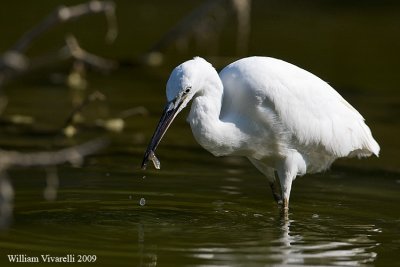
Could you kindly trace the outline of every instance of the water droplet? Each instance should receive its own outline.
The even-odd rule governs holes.
[[[132,199],[132,195],[129,195],[129,199],[131,200]]]
[[[145,179],[146,177],[146,175],[143,175],[142,179]]]
[[[139,202],[140,205],[143,206],[147,203],[146,202],[145,198],[141,198]]]
[[[318,214],[314,214],[313,213],[312,218],[315,219],[319,218],[319,215]]]

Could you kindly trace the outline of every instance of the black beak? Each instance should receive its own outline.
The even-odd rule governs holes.
[[[157,127],[145,152],[141,167],[143,170],[146,169],[149,159],[153,160],[153,157],[155,157],[154,153],[161,140],[174,119],[177,114],[181,103],[177,105],[176,104],[177,99],[174,99],[166,104],[165,108],[159,122]]]

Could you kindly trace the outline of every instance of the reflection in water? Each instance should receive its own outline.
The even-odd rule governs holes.
[[[315,222],[315,216],[308,220],[301,222],[286,219],[276,220],[266,228],[258,230],[260,234],[254,233],[238,232],[234,229],[226,230],[233,240],[221,240],[222,243],[199,243],[197,247],[180,248],[180,252],[190,254],[190,258],[195,258],[201,261],[201,266],[229,266],[234,262],[242,266],[253,266],[259,264],[270,264],[275,266],[364,266],[373,263],[377,258],[376,248],[379,244],[371,239],[372,233],[381,231],[373,225],[332,225],[332,220],[319,220]],[[269,220],[264,216],[252,216],[258,220]],[[275,239],[270,239],[274,232],[280,235]],[[238,229],[247,229],[244,225],[237,225]],[[331,231],[325,231],[325,227],[332,227]],[[248,239],[250,234],[255,234],[252,238]],[[213,231],[212,227],[209,231]]]
[[[280,246],[274,248],[275,258],[281,261],[282,266],[293,264],[305,265],[309,264],[322,266],[327,265],[350,266],[360,266],[375,261],[377,254],[378,253],[371,251],[379,245],[379,244],[369,238],[371,236],[367,233],[381,231],[373,225],[346,225],[341,227],[361,232],[355,236],[336,240],[334,241],[330,240],[329,233],[323,233],[324,228],[317,224],[309,225],[315,229],[312,233],[308,232],[306,237],[302,236],[299,232],[291,231],[291,228],[296,228],[297,221],[282,219],[281,233],[281,237],[277,240]],[[314,219],[319,216],[313,216]],[[304,223],[310,223],[309,221]]]
[[[138,266],[142,267],[147,266],[145,267],[150,267],[157,266],[157,254],[152,250],[156,250],[155,249],[154,245],[149,248],[150,252],[146,250],[145,241],[145,233],[144,226],[141,222],[138,225],[138,244],[139,260],[139,264]]]

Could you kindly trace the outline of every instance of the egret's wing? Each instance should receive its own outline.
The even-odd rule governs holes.
[[[369,129],[360,113],[354,108],[329,85],[318,77],[302,69],[291,64],[277,59],[261,57],[253,57],[234,62],[221,72],[221,78],[225,84],[229,84],[227,93],[234,104],[233,96],[243,89],[239,100],[236,96],[236,104],[246,98],[246,93],[255,97],[251,100],[261,113],[263,108],[276,112],[276,118],[298,145],[310,148],[321,146],[327,151],[338,157],[349,156],[366,156],[372,153],[379,155],[379,146],[373,138]],[[234,95],[230,90],[236,90]]]

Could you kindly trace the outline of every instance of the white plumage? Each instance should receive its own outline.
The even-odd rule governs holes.
[[[168,103],[147,151],[143,163],[145,167],[150,152],[154,151],[174,118],[187,104],[192,98],[193,101],[188,119],[194,136],[201,145],[216,156],[236,155],[248,157],[253,164],[267,176],[277,201],[283,200],[284,207],[287,208],[292,184],[297,175],[322,171],[328,168],[334,160],[340,157],[362,157],[374,154],[378,156],[380,148],[360,113],[343,98],[328,84],[316,76],[296,66],[278,59],[263,57],[251,57],[241,59],[227,66],[218,74],[211,64],[199,57],[187,61],[175,68],[167,82],[167,93]],[[275,171],[280,179],[275,179]]]

